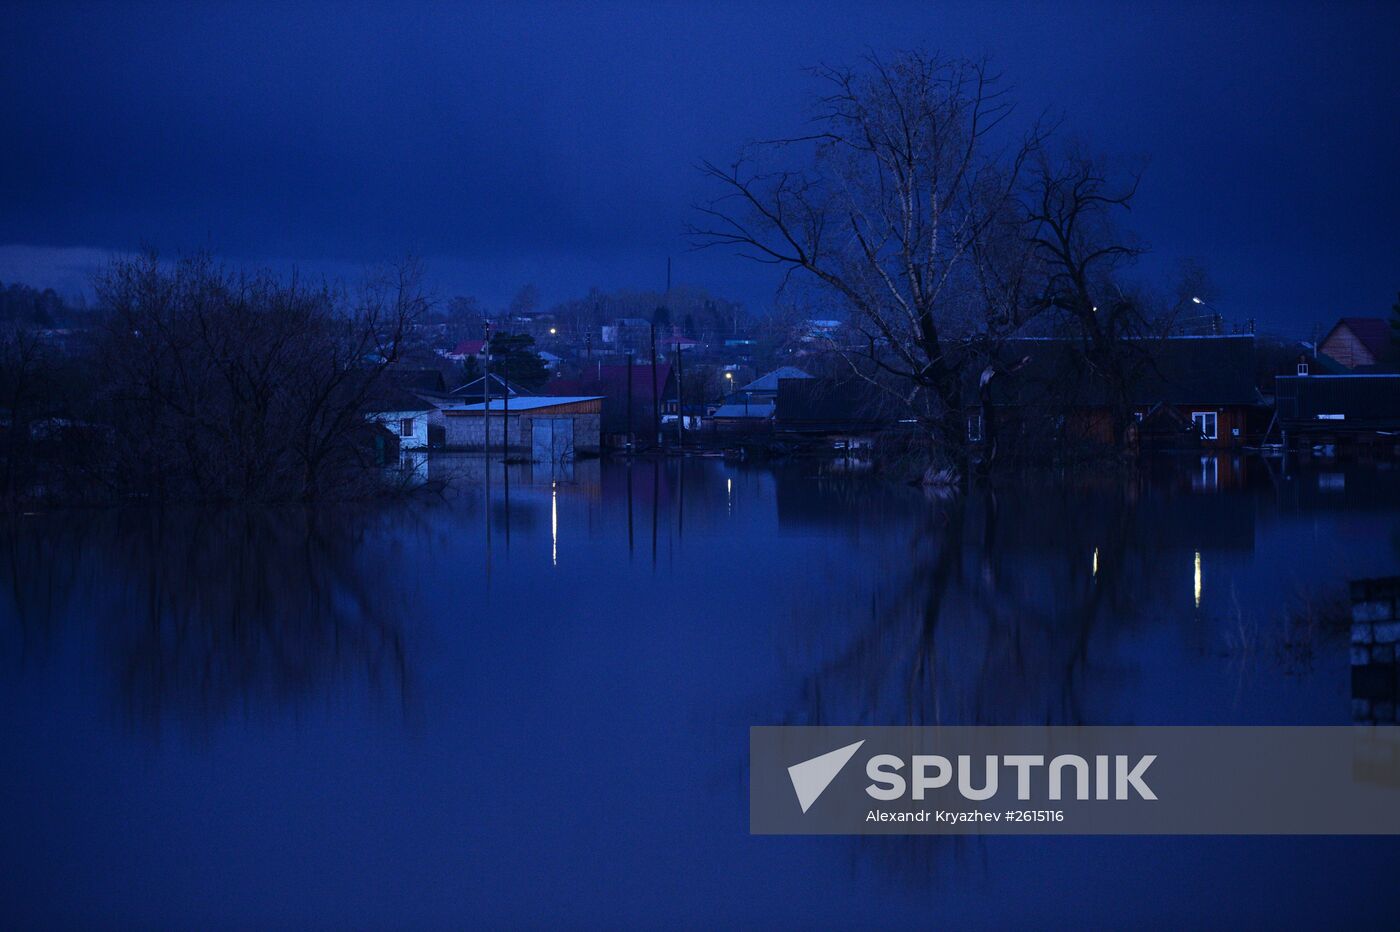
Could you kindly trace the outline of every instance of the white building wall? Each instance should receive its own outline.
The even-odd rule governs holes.
[[[367,415],[368,419],[383,424],[400,439],[400,450],[426,450],[428,446],[429,411],[422,411],[378,412]],[[412,419],[412,431],[406,435],[401,431],[402,421]]]

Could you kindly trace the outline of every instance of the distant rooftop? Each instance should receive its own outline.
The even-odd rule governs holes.
[[[722,405],[714,412],[713,417],[739,419],[747,418],[754,419],[765,419],[770,418],[775,414],[775,402],[753,402],[748,404],[739,403]]]
[[[802,370],[791,366],[782,366],[741,387],[741,391],[764,391],[777,392],[781,379],[810,379],[814,377]]]

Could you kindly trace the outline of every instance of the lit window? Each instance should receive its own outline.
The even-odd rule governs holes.
[[[1192,412],[1192,422],[1202,439],[1211,440],[1217,439],[1217,412]]]

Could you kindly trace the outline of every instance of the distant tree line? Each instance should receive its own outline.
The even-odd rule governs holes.
[[[85,309],[73,306],[62,298],[51,288],[37,289],[22,283],[12,282],[8,284],[0,283],[0,324],[11,324],[45,329],[64,326],[69,323]]]

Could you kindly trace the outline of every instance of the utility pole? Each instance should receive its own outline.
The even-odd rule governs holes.
[[[482,413],[484,465],[484,508],[488,582],[489,584],[491,538],[491,503],[489,427],[490,371],[490,321],[483,321],[483,332],[484,336],[482,349],[483,371],[483,409]]]
[[[626,381],[627,403],[627,422],[628,450],[629,456],[633,451],[634,441],[633,404],[633,372],[635,351],[629,350],[627,357],[627,377]]]
[[[490,322],[482,322],[482,373],[482,404],[490,403],[491,397],[491,327]]]
[[[483,369],[483,424],[484,428],[483,439],[483,449],[486,454],[488,483],[489,481],[489,413],[491,366],[490,341],[491,337],[490,326],[489,322],[483,322],[483,332],[484,336],[482,349]]]
[[[502,368],[504,373],[502,394],[503,402],[502,431],[502,462],[505,520],[505,538],[507,553],[510,548],[510,513],[508,449],[507,439],[508,435],[509,396],[510,392],[509,373],[509,358],[508,354],[503,357]]]
[[[653,424],[652,438],[659,448],[662,441],[660,425],[659,402],[658,396],[659,392],[658,384],[655,321],[653,320],[650,331],[651,343],[651,376]]]
[[[682,351],[680,341],[676,340],[675,347],[677,386],[677,429],[678,449],[683,450],[684,439],[683,434],[684,424],[683,401],[683,374]]]

